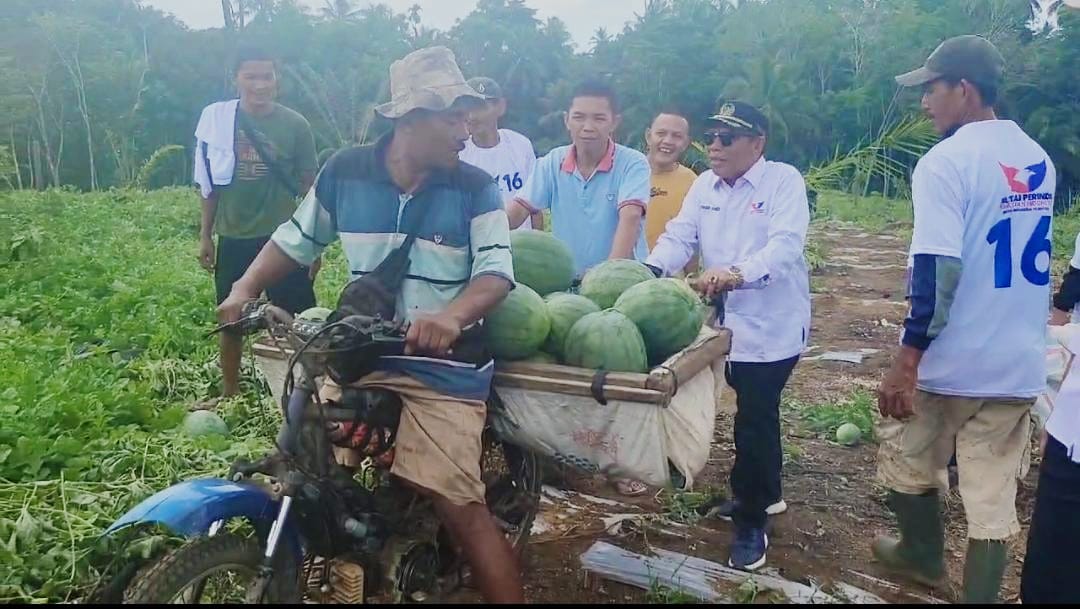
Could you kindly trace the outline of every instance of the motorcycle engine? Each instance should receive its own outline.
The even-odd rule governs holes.
[[[433,544],[425,541],[401,539],[387,547],[384,551],[386,570],[386,585],[394,603],[411,602],[423,602],[434,594],[437,588],[440,559],[437,547]]]
[[[361,565],[340,559],[326,560],[321,557],[313,557],[306,575],[308,599],[319,604],[363,604],[365,600],[364,577],[364,570]]]

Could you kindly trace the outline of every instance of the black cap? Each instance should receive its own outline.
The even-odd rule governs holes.
[[[467,84],[471,87],[486,100],[502,99],[503,95],[501,88],[495,80],[487,77],[475,77],[468,80]]]
[[[717,103],[717,111],[712,115],[707,117],[707,122],[720,123],[733,128],[754,132],[760,135],[768,134],[769,122],[767,117],[762,112],[752,105],[741,101],[721,99]]]
[[[999,85],[1003,77],[1005,61],[1001,54],[991,42],[981,36],[971,35],[964,35],[947,39],[936,48],[927,59],[924,66],[912,71],[895,77],[898,84],[907,87],[917,87],[941,78],[965,79],[973,83],[989,86]]]

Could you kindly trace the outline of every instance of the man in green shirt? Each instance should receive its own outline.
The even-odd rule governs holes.
[[[277,85],[275,61],[259,49],[243,49],[238,53],[234,71],[240,102],[220,102],[205,108],[196,133],[198,145],[196,179],[202,187],[202,215],[199,259],[203,267],[214,273],[218,305],[228,296],[234,282],[242,276],[277,227],[290,219],[297,206],[297,196],[311,188],[317,167],[314,139],[309,122],[298,113],[274,101]],[[318,260],[309,268],[299,268],[266,291],[271,301],[294,314],[316,305],[312,282],[320,266]],[[238,394],[242,342],[238,336],[221,333],[222,396]],[[231,142],[231,150],[224,146],[221,142]]]

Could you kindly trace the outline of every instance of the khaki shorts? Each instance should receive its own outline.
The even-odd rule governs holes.
[[[1035,399],[1019,398],[968,398],[917,391],[914,398],[915,416],[904,422],[888,419],[879,424],[878,480],[890,489],[907,494],[920,494],[935,489],[948,488],[947,467],[955,449],[959,478],[959,488],[965,510],[969,539],[1005,540],[1020,531],[1015,504],[1017,478],[1029,458],[1030,440],[1030,411]]]
[[[420,382],[406,375],[377,372],[363,378],[352,386],[389,390],[400,396],[403,406],[396,438],[392,474],[443,497],[455,505],[484,504],[485,487],[481,480],[480,464],[482,453],[481,439],[486,417],[486,405],[483,401],[460,399],[437,393]],[[343,465],[354,466],[359,464],[353,449],[335,447],[335,455]],[[319,395],[325,400],[337,400],[341,394],[341,388],[328,379]]]

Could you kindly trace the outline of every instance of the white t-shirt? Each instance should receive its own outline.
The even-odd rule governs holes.
[[[962,272],[946,326],[926,351],[919,367],[918,387],[939,394],[978,397],[1037,397],[1045,388],[1046,321],[1050,298],[1050,237],[1056,178],[1054,166],[1045,151],[1010,120],[972,122],[932,148],[919,162],[913,174],[914,227],[910,255],[927,254],[961,258]]]
[[[1046,425],[1046,431],[1066,447],[1069,458],[1076,463],[1080,463],[1080,356],[1080,325],[1070,324],[1064,326],[1050,327],[1050,333],[1055,341],[1065,347],[1071,355],[1070,365],[1059,390],[1053,402],[1053,410]]]
[[[466,147],[459,155],[460,160],[480,168],[488,172],[499,186],[505,203],[509,203],[529,178],[536,162],[534,147],[529,139],[520,133],[507,129],[498,129],[499,141],[496,146],[489,148],[478,147],[470,138],[466,143]],[[531,229],[531,218],[527,218],[519,228],[521,230]]]

